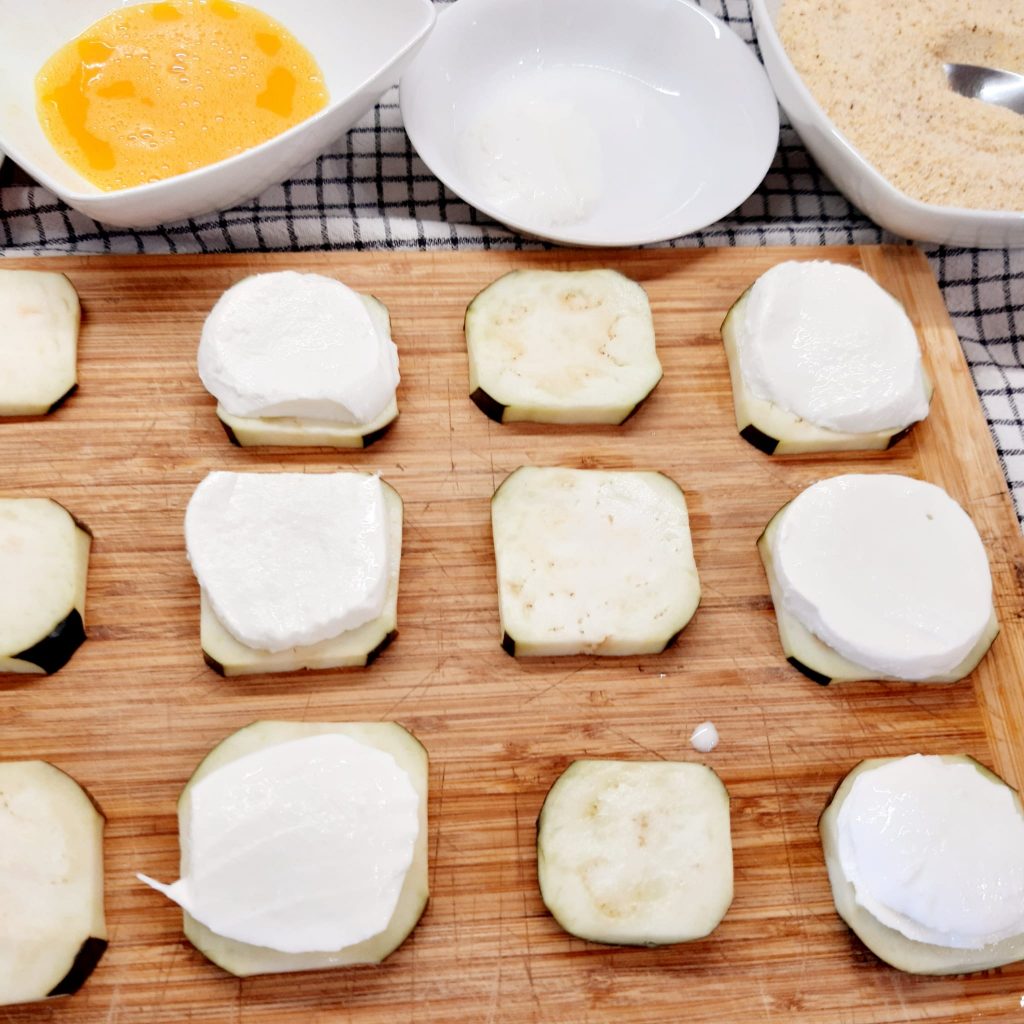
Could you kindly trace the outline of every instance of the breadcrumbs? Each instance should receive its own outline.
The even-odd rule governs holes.
[[[1024,73],[1024,2],[1005,0],[783,0],[777,26],[783,46],[808,87],[834,123],[870,163],[905,194],[930,203],[979,209],[1024,211],[1024,116],[955,94],[948,88],[942,66],[944,62],[976,64]]]

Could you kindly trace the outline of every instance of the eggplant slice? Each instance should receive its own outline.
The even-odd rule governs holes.
[[[540,813],[537,840],[538,876],[543,901],[562,928],[574,936],[600,943],[649,946],[697,940],[713,932],[732,902],[733,882],[729,794],[713,770],[697,763],[582,760],[572,763],[551,788]]]
[[[700,583],[693,556],[685,498],[677,484],[658,472],[611,472],[557,468],[520,467],[503,482],[492,498],[491,507],[503,648],[517,657],[587,654],[620,656],[659,653],[667,647],[691,619],[700,601]]]
[[[615,271],[604,269],[587,271],[526,270],[509,272],[486,288],[472,302],[466,311],[465,330],[469,362],[470,397],[485,415],[498,422],[526,421],[567,424],[620,424],[632,415],[661,379],[662,369],[655,348],[654,324],[644,288]]]
[[[80,303],[75,289],[65,275],[46,271],[0,270],[0,417],[41,416],[54,411],[77,389],[77,350],[80,320]]]
[[[107,948],[107,936],[103,905],[103,815],[87,792],[70,776],[45,761],[0,763],[0,858],[3,862],[3,913],[0,917],[0,1005],[16,1004],[73,994],[87,979]]]
[[[0,674],[52,674],[63,668],[86,638],[84,623],[88,563],[92,540],[90,531],[57,502],[44,498],[0,498]]]

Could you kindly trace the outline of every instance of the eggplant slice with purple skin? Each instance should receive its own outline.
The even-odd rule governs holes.
[[[557,424],[621,424],[631,416],[661,380],[662,369],[656,353],[654,325],[647,296],[641,286],[611,269],[583,271],[522,270],[508,273],[480,292],[468,306],[465,321],[471,399],[485,415],[499,423],[522,421]]]
[[[964,974],[985,971],[1024,959],[1024,935],[1015,936],[979,949],[951,948],[913,940],[882,923],[857,902],[855,890],[843,871],[839,853],[838,819],[840,810],[858,775],[897,758],[875,758],[860,762],[841,782],[819,820],[819,830],[834,903],[838,914],[865,946],[885,963],[907,973],[926,975]],[[969,764],[994,782],[1005,785],[1004,781],[968,755],[943,755],[944,762]],[[1014,802],[1019,812],[1024,814],[1019,795],[1014,793]]]
[[[0,929],[0,1005],[11,1005],[73,994],[81,987],[98,963],[108,945],[103,906],[103,814],[89,794],[66,773],[44,761],[0,763],[0,855],[5,868],[4,912]]]
[[[52,674],[64,667],[86,638],[84,623],[87,573],[92,536],[88,528],[58,503],[48,498],[0,498],[0,599],[0,674],[35,675]]]
[[[809,454],[822,452],[884,450],[893,447],[909,433],[914,425],[864,433],[849,433],[832,430],[809,422],[765,399],[758,398],[748,387],[740,369],[737,336],[737,327],[743,314],[750,290],[748,288],[730,308],[721,326],[721,333],[728,361],[737,429],[743,439],[767,455]],[[929,401],[934,390],[926,375],[925,384]]]

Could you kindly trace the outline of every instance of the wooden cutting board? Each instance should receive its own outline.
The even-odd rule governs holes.
[[[967,367],[924,258],[911,247],[606,252],[401,253],[9,260],[2,265],[66,271],[83,298],[79,394],[47,421],[0,423],[4,493],[54,496],[93,528],[96,537],[89,578],[88,642],[59,675],[34,682],[0,681],[0,749],[4,758],[48,758],[86,784],[107,813],[106,872],[110,951],[85,987],[72,999],[0,1013],[6,1022],[185,1022],[715,1021],[846,1022],[1012,1020],[1020,1013],[1024,965],[966,978],[929,979],[900,975],[864,950],[834,914],[815,824],[837,781],[863,757],[967,751],[1013,782],[1024,782],[1022,600],[1024,545]],[[400,721],[418,735],[431,755],[431,904],[412,938],[383,966],[238,981],[209,964],[182,937],[179,911],[133,878],[139,870],[170,881],[177,873],[176,797],[199,759],[223,736],[256,718]],[[777,508],[819,477],[852,470],[908,473],[943,485],[972,514],[989,552],[1003,633],[971,679],[948,686],[866,683],[819,688],[784,663],[755,539]],[[183,551],[182,516],[192,489],[208,470],[335,469],[380,469],[406,501],[398,639],[370,670],[223,680],[203,665],[198,644],[198,592]],[[500,650],[488,498],[519,464],[662,469],[686,490],[704,596],[697,615],[674,647],[652,658],[514,660]],[[719,726],[722,744],[706,759],[732,792],[736,901],[718,930],[704,942],[652,950],[600,947],[568,937],[543,910],[535,879],[534,824],[547,788],[574,757],[700,759],[687,738],[705,718]],[[771,459],[737,437],[719,325],[728,306],[754,278],[779,260],[824,257],[861,266],[902,299],[919,332],[937,391],[929,420],[889,453]],[[323,272],[376,295],[389,306],[402,361],[401,417],[387,438],[363,454],[315,450],[245,451],[229,446],[194,370],[202,319],[225,288],[246,274],[286,268]],[[469,300],[491,280],[514,267],[582,268],[613,265],[644,285],[652,301],[665,378],[642,410],[621,429],[496,425],[469,402],[461,317]]]

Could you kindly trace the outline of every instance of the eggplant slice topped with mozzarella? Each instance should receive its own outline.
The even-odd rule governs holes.
[[[226,738],[205,757],[187,784],[178,803],[182,881],[168,887],[140,877],[184,906],[184,935],[211,961],[237,977],[380,963],[403,943],[421,918],[429,896],[427,827],[428,759],[425,749],[408,731],[394,723],[314,723],[258,721]],[[196,917],[226,923],[262,940],[258,944],[219,933]],[[241,794],[245,813],[218,814],[220,799],[236,807]],[[331,946],[338,935],[367,937]],[[326,744],[345,742],[339,756]],[[255,786],[260,798],[243,799]],[[318,876],[332,892],[319,890]]]

